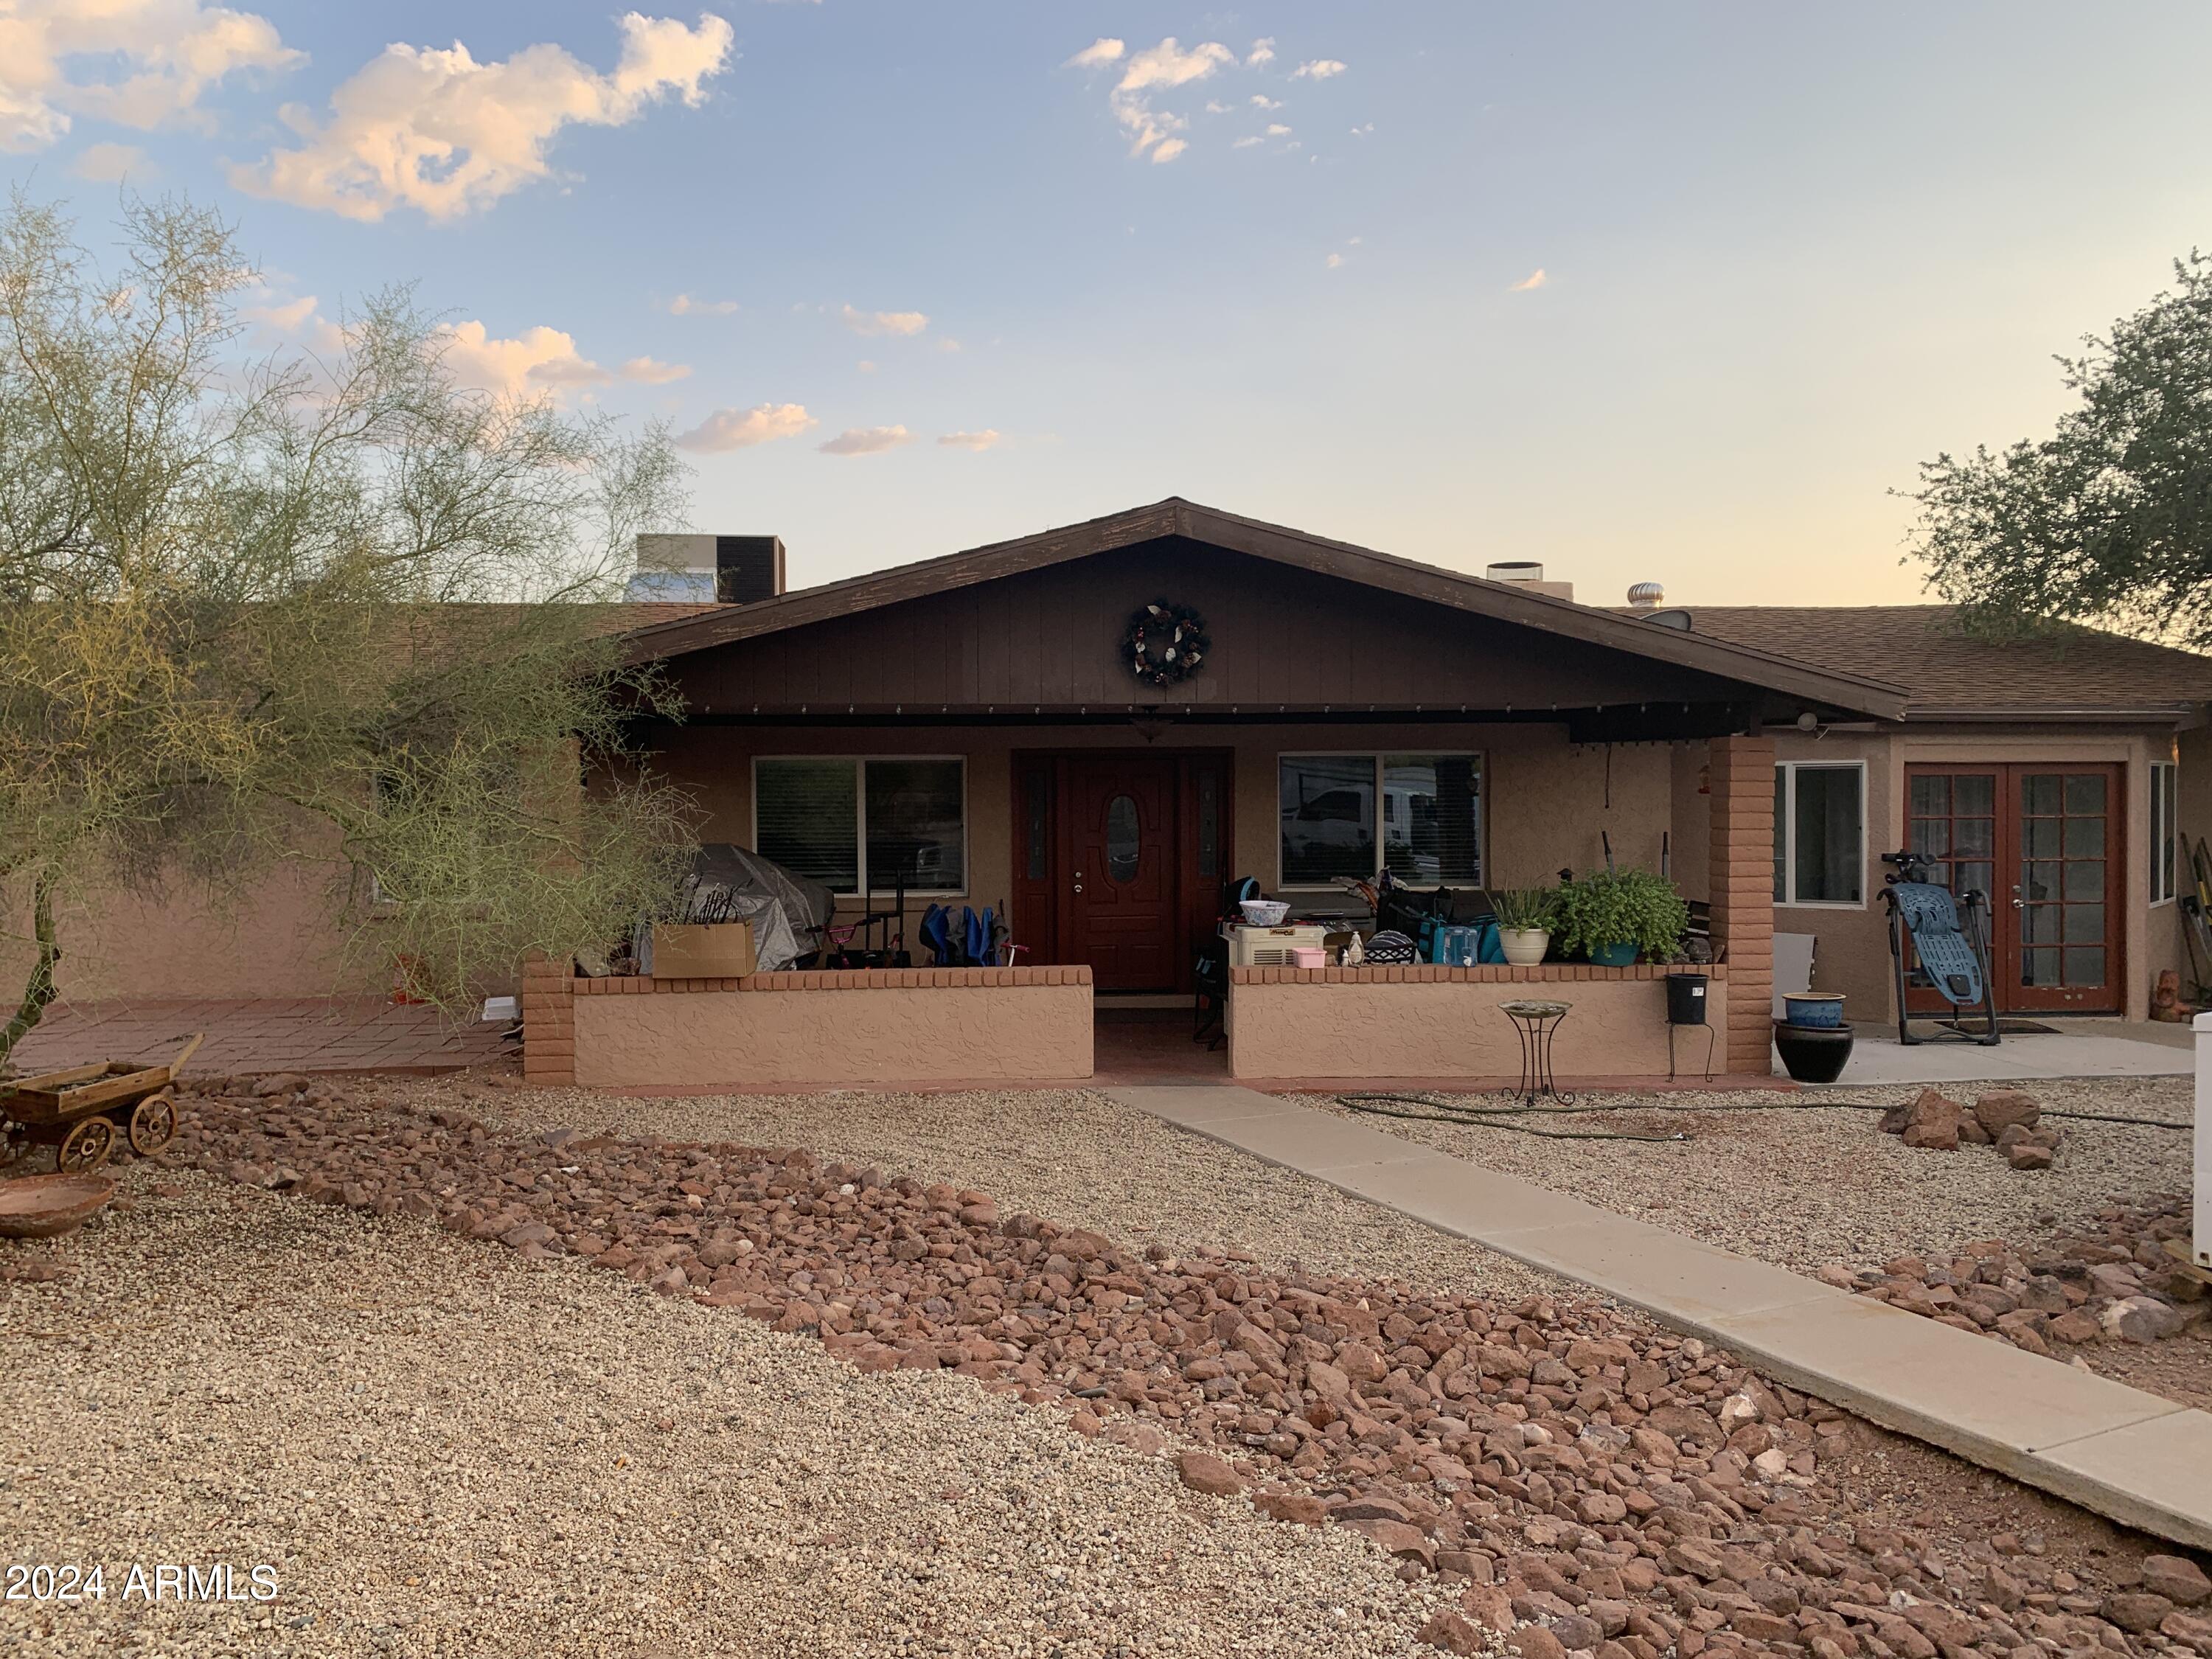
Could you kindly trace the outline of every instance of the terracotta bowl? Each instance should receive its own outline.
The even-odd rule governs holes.
[[[113,1181],[97,1176],[54,1174],[28,1176],[0,1182],[0,1236],[27,1238],[55,1237],[74,1231],[108,1204],[116,1190]]]

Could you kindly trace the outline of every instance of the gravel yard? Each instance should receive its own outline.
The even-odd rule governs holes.
[[[1388,1558],[1346,1530],[1286,1526],[1179,1486],[1172,1465],[1069,1433],[1063,1414],[988,1395],[967,1377],[908,1370],[867,1377],[804,1339],[562,1260],[532,1264],[505,1249],[185,1173],[158,1176],[143,1164],[125,1171],[135,1203],[58,1245],[0,1245],[11,1263],[67,1260],[69,1281],[0,1283],[0,1410],[15,1430],[0,1456],[0,1536],[7,1561],[105,1564],[105,1603],[0,1609],[0,1649],[50,1655],[1404,1655],[1441,1589],[1401,1585]],[[281,1596],[270,1606],[121,1602],[129,1563],[273,1565]]]
[[[1297,1172],[1258,1161],[1086,1091],[1038,1091],[917,1095],[864,1093],[619,1098],[588,1091],[485,1091],[470,1094],[468,1108],[489,1120],[531,1128],[618,1127],[620,1133],[680,1139],[796,1142],[831,1158],[909,1171],[921,1179],[988,1189],[1008,1207],[1028,1209],[1139,1247],[1152,1243],[1245,1252],[1265,1262],[1517,1298],[1537,1291],[1562,1291],[1565,1283]]]
[[[1549,1139],[1492,1127],[1359,1115],[1358,1121],[1737,1252],[1810,1273],[1824,1265],[1879,1263],[1902,1255],[1947,1255],[1971,1241],[1999,1238],[2033,1247],[2065,1226],[2088,1223],[2103,1206],[2189,1186],[2191,1138],[2172,1130],[2061,1120],[2067,1139],[2049,1171],[2014,1171],[1987,1146],[1943,1152],[1913,1149],[1876,1130],[1876,1112],[1821,1105],[1818,1095],[1732,1091],[1649,1097],[1588,1095],[1577,1103],[1614,1109],[1557,1118],[1523,1118],[1549,1129],[1688,1136],[1680,1142]],[[2192,1121],[2189,1079],[2039,1081],[2025,1086],[2051,1111],[2071,1109]],[[1911,1098],[1917,1088],[1852,1090],[1850,1098],[1888,1106]],[[1309,1096],[1304,1103],[1351,1115],[1333,1096]],[[1971,1100],[1973,1090],[1960,1085],[1947,1091]]]

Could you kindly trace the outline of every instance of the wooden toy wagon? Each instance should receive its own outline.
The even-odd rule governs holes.
[[[124,1136],[141,1155],[158,1152],[176,1136],[177,1110],[171,1086],[204,1037],[195,1034],[170,1063],[149,1066],[137,1061],[98,1062],[0,1083],[0,1166],[16,1162],[34,1145],[54,1145],[58,1171],[80,1175],[104,1163]]]

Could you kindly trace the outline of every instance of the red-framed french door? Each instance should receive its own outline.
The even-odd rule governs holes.
[[[2117,1012],[2124,1006],[2124,797],[2123,767],[2099,763],[1915,763],[1907,765],[1906,846],[1933,860],[1936,878],[1958,892],[1978,889],[1990,901],[1996,1006],[2002,1012]],[[1911,1012],[1945,1012],[1950,1006],[1932,988],[1914,984],[1906,999]]]
[[[1193,966],[1199,942],[1212,924],[1232,854],[1231,756],[1228,751],[1077,750],[1013,756],[1013,927],[1024,963],[1087,963],[1099,991],[1188,992],[1194,986]]]

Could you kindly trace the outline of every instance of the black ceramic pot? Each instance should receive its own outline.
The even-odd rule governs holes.
[[[1784,1021],[1775,1021],[1774,1040],[1787,1073],[1799,1083],[1827,1084],[1836,1081],[1852,1053],[1854,1036],[1852,1027],[1816,1028],[1793,1025]]]

